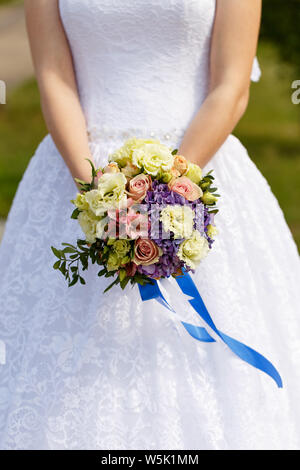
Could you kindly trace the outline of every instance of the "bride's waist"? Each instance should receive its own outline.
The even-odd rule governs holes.
[[[124,144],[124,142],[130,138],[136,137],[137,138],[158,140],[162,143],[174,149],[178,148],[183,137],[185,130],[184,128],[167,128],[167,129],[147,127],[125,127],[119,128],[105,125],[101,126],[88,127],[88,136],[91,150],[95,163],[100,166],[106,163],[109,154],[115,151]]]
[[[186,128],[182,127],[159,128],[149,127],[124,127],[120,128],[111,126],[104,125],[102,126],[89,126],[87,131],[89,140],[91,144],[118,143],[126,141],[128,139],[133,137],[145,139],[155,139],[165,143],[176,144],[183,138]]]

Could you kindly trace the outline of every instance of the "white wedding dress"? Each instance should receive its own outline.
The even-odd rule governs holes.
[[[285,388],[279,390],[268,376],[241,361],[220,341],[210,344],[197,342],[172,318],[172,314],[154,301],[142,302],[137,287],[122,292],[117,287],[103,295],[107,281],[96,277],[96,269],[88,269],[87,285],[68,288],[60,274],[52,269],[54,258],[49,246],[74,241],[83,235],[76,221],[70,219],[76,187],[51,138],[47,135],[32,159],[16,194],[0,250],[0,339],[6,348],[6,363],[0,365],[0,449],[300,449],[300,325],[299,304],[300,266],[298,253],[280,208],[267,183],[248,156],[244,147],[234,136],[230,136],[208,165],[207,170],[213,168],[222,197],[217,222],[219,235],[211,253],[198,269],[194,279],[215,322],[222,331],[254,348],[271,360],[281,374]],[[210,44],[216,0],[60,0],[61,16],[72,50],[82,105],[86,116],[92,150],[96,164],[104,164],[108,154],[131,135],[156,137],[176,148],[191,119],[205,98],[208,84]],[[168,288],[170,301],[180,316],[200,325],[201,321],[171,281]],[[255,62],[253,79],[257,78],[258,68]]]

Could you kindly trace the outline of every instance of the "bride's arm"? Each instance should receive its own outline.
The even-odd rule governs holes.
[[[87,181],[91,180],[91,170],[89,164],[85,159],[91,157],[88,141],[85,118],[80,104],[74,70],[70,49],[61,21],[59,13],[58,0],[25,0],[25,7],[27,26],[34,64],[41,97],[42,108],[46,123],[56,145],[73,176]]]
[[[208,96],[190,124],[180,145],[179,152],[191,161],[203,167],[205,166],[232,131],[244,113],[248,104],[251,70],[256,51],[261,15],[261,0],[217,0],[217,7],[211,47],[210,88]]]

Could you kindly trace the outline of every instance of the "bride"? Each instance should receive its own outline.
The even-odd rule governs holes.
[[[28,30],[45,119],[50,133],[39,146],[25,173],[12,206],[0,252],[0,338],[6,346],[6,363],[0,366],[0,448],[6,449],[297,449],[300,445],[300,339],[299,298],[300,269],[298,253],[281,211],[266,181],[249,158],[245,148],[231,133],[248,106],[250,76],[257,81],[259,72],[255,57],[261,10],[261,0],[51,0],[25,0]],[[219,234],[213,250],[193,277],[219,329],[267,355],[280,371],[285,386],[279,391],[268,376],[242,362],[222,343],[207,344],[194,341],[155,301],[141,302],[137,287],[122,293],[116,288],[103,295],[106,284],[89,269],[86,285],[68,289],[52,266],[54,261],[50,246],[83,237],[76,223],[69,218],[72,208],[70,201],[77,191],[73,178],[90,179],[90,169],[85,158],[91,158],[98,167],[130,136],[157,138],[207,170],[213,169],[222,195],[217,222]],[[185,298],[178,296],[170,283],[170,301],[178,313],[197,322]]]

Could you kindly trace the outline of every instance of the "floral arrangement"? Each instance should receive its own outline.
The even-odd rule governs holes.
[[[218,211],[216,205],[219,196],[214,185],[214,178],[211,171],[203,177],[201,167],[187,161],[181,154],[156,140],[146,140],[133,137],[125,142],[121,148],[109,156],[108,164],[103,168],[96,169],[91,161],[92,178],[89,183],[76,179],[81,191],[72,203],[76,206],[71,217],[78,221],[86,238],[77,240],[77,246],[65,242],[61,250],[52,247],[53,254],[58,258],[53,267],[62,272],[70,287],[78,282],[85,284],[82,272],[88,269],[89,262],[101,266],[98,276],[113,277],[113,281],[106,290],[117,284],[123,289],[130,283],[144,285],[155,280],[171,276],[180,276],[186,271],[194,271],[210,250],[217,232],[213,218]]]

